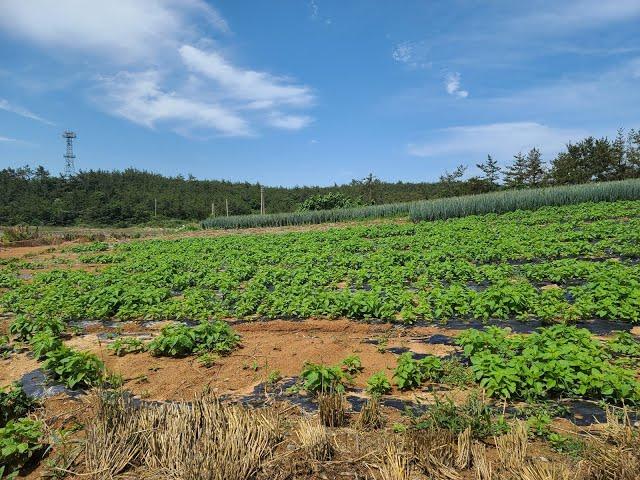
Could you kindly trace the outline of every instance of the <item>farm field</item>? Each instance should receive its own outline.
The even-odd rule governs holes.
[[[243,478],[512,479],[637,479],[640,471],[640,432],[636,407],[640,399],[640,238],[640,200],[561,206],[416,223],[398,220],[273,231],[194,233],[142,240],[68,243],[13,256],[6,250],[0,262],[1,351],[0,386],[8,388],[0,399],[3,412],[0,442],[18,438],[23,446],[3,453],[7,473],[24,465],[23,476],[88,474],[96,478]],[[21,392],[40,397],[33,406]]]

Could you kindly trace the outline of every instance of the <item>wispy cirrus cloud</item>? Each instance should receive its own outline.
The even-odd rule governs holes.
[[[30,119],[49,125],[54,125],[56,124],[36,114],[25,108],[11,103],[5,99],[0,99],[0,110],[2,110],[16,114],[26,118]]]
[[[611,1],[589,0],[572,0],[563,2],[555,2],[542,8],[532,8],[529,12],[511,19],[509,27],[522,33],[534,32],[538,35],[553,32],[565,35],[573,31],[599,27],[619,22],[630,21],[640,16],[640,3],[636,0],[619,0]]]
[[[505,122],[487,124],[458,126],[435,130],[429,133],[423,141],[411,143],[407,146],[407,152],[411,155],[420,157],[441,158],[455,158],[468,157],[474,159],[482,159],[488,154],[502,160],[511,159],[515,153],[528,150],[535,147],[541,150],[543,155],[552,156],[562,149],[567,143],[584,137],[588,133],[580,129],[558,128],[534,122]]]
[[[79,68],[84,65],[85,57],[99,59],[100,75],[90,74],[96,83],[90,89],[93,102],[108,113],[150,128],[161,128],[165,126],[182,135],[190,136],[202,130],[228,136],[255,136],[262,127],[297,130],[311,124],[312,118],[296,111],[313,107],[314,95],[310,88],[286,77],[239,66],[224,51],[219,38],[212,40],[211,32],[229,41],[229,25],[216,9],[204,0],[112,0],[108,2],[85,2],[81,0],[34,0],[26,4],[19,0],[4,0],[0,20],[0,29],[50,51],[54,56],[62,52],[81,52]],[[33,119],[45,120],[32,114]]]
[[[397,62],[405,65],[413,69],[428,68],[433,64],[427,60],[428,48],[425,41],[406,41],[397,44],[392,50],[391,57]]]
[[[16,142],[17,140],[17,139],[9,137],[1,136],[0,137],[0,142]]]
[[[218,32],[229,32],[229,26],[216,9],[203,0],[111,0],[107,2],[87,2],[83,0],[33,0],[26,2],[19,0],[3,0],[0,27],[15,36],[47,49],[51,48],[82,52],[109,58],[114,63],[144,62],[162,57],[188,39],[197,39],[201,30],[198,26],[204,24]]]
[[[319,6],[316,0],[310,0],[309,5],[310,14],[310,18],[314,21],[320,21],[327,25],[332,25],[332,19],[321,14]]]
[[[469,93],[461,88],[461,74],[456,72],[446,74],[444,81],[446,92],[450,95],[460,98],[464,98],[468,97]]]
[[[308,86],[297,85],[287,79],[274,76],[269,73],[240,68],[233,65],[219,53],[215,51],[207,51],[188,45],[183,45],[179,50],[183,62],[190,71],[200,74],[214,81],[224,90],[226,95],[248,102],[255,108],[268,108],[278,105],[288,105],[298,107],[310,106],[313,102],[313,96]]]
[[[99,90],[99,103],[111,113],[143,126],[154,128],[160,125],[166,125],[180,133],[203,129],[217,131],[228,136],[248,136],[251,132],[247,122],[231,110],[214,102],[209,102],[165,89],[162,85],[162,75],[154,70],[140,72],[122,72],[110,77],[103,77]]]

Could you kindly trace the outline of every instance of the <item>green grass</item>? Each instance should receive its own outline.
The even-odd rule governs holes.
[[[481,194],[404,203],[386,204],[344,209],[270,214],[264,215],[245,215],[208,218],[201,223],[203,228],[235,229],[261,227],[274,227],[341,222],[377,218],[400,217],[407,216],[414,221],[426,221],[490,213],[501,213],[518,210],[531,210],[546,206],[558,206],[589,202],[628,200],[640,199],[640,179],[631,180],[520,190],[511,190]]]

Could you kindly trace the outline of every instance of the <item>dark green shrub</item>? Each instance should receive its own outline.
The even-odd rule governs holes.
[[[383,371],[380,371],[375,373],[368,379],[367,384],[367,392],[374,397],[378,397],[388,393],[393,389],[386,375]]]
[[[213,352],[223,354],[229,353],[238,346],[240,338],[226,322],[220,321],[205,321],[194,327],[190,327],[180,324],[174,324],[164,327],[161,332],[148,346],[149,350],[153,355],[179,357],[188,355],[194,352]]]
[[[14,384],[12,387],[4,389],[0,388],[0,427],[3,427],[9,421],[25,416],[37,406],[37,402],[32,398],[27,395],[19,384]]]
[[[0,429],[0,478],[14,478],[18,471],[40,454],[44,447],[40,442],[43,435],[43,423],[38,421],[27,418],[22,418],[15,420],[11,420]]]
[[[123,338],[119,337],[106,347],[117,356],[123,356],[127,354],[144,352],[147,348],[145,344],[140,339],[136,338]]]
[[[38,360],[45,358],[46,354],[58,349],[62,346],[62,341],[48,329],[47,329],[36,332],[30,339],[29,342],[34,355]]]
[[[471,331],[459,336],[459,341],[471,361],[476,380],[489,394],[507,398],[514,397],[528,399],[536,399],[560,396],[572,396],[634,402],[640,400],[640,383],[636,380],[634,371],[613,364],[603,344],[593,337],[588,330],[564,325],[556,325],[527,336],[521,335],[507,336],[509,332],[505,329],[500,333],[495,329],[489,329],[485,332]]]
[[[62,347],[46,354],[46,359],[43,364],[43,368],[56,380],[61,382],[67,387],[72,389],[76,387],[84,388],[98,385],[104,380],[105,370],[103,362],[92,353],[77,351],[62,345]]]
[[[196,350],[200,352],[214,352],[222,354],[227,354],[234,350],[239,345],[240,337],[226,322],[220,321],[205,321],[193,328],[195,336]]]
[[[340,366],[329,366],[308,362],[304,364],[300,377],[303,381],[303,388],[308,392],[314,394],[335,392],[340,393],[344,392],[347,379]]]
[[[413,359],[413,354],[410,352],[405,352],[398,359],[397,365],[393,377],[399,389],[404,390],[411,389],[419,387],[422,383],[428,380],[434,381],[438,379],[442,372],[442,364],[439,358],[430,355],[418,360]]]
[[[18,340],[28,340],[36,333],[44,330],[51,332],[54,336],[58,336],[64,331],[66,326],[64,322],[57,318],[34,318],[24,315],[17,315],[9,327],[9,332],[17,337]]]

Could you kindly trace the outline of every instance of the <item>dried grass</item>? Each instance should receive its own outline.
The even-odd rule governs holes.
[[[487,456],[485,444],[474,442],[471,446],[471,450],[472,462],[474,466],[476,480],[493,480],[493,471],[492,466]]]
[[[140,455],[141,439],[140,419],[138,413],[123,396],[117,396],[107,397],[105,393],[99,392],[95,399],[96,414],[86,425],[85,465],[88,471],[92,473],[91,477],[97,480],[109,479],[122,472],[134,462]]]
[[[506,434],[495,438],[496,448],[500,464],[504,469],[510,472],[520,472],[525,464],[528,442],[528,438],[527,427],[525,423],[521,421],[517,421],[512,427],[510,431]]]
[[[404,449],[402,445],[395,442],[390,442],[386,444],[381,465],[379,468],[382,480],[410,480],[410,457]]]
[[[469,426],[465,431],[458,435],[457,444],[457,455],[455,463],[456,467],[460,469],[466,469],[470,467],[471,461],[471,427]]]
[[[575,480],[578,478],[575,471],[570,470],[568,466],[558,463],[542,462],[531,463],[523,466],[518,478],[521,480]]]
[[[342,393],[335,392],[319,394],[317,398],[319,410],[319,415],[321,423],[325,426],[334,428],[344,426],[346,417],[344,397]]]
[[[434,480],[458,480],[460,476],[455,466],[459,455],[458,440],[451,431],[440,429],[430,429],[412,431],[407,434],[409,448],[415,461],[417,466],[427,475]]]
[[[367,400],[363,406],[356,420],[355,424],[356,428],[364,430],[371,430],[381,428],[384,424],[384,418],[380,409],[379,398],[374,397]]]
[[[139,466],[147,477],[172,479],[245,480],[255,475],[266,458],[270,456],[281,435],[279,417],[272,410],[248,410],[238,405],[222,405],[215,397],[203,396],[190,403],[181,403],[136,407],[122,398],[113,400],[101,395],[98,401],[98,414],[88,428],[85,461],[87,471],[93,474],[93,478],[109,478],[123,471],[129,466]]]
[[[329,434],[325,426],[321,424],[315,419],[302,419],[299,424],[296,433],[301,447],[308,459],[318,461],[330,460],[334,451],[334,447]]]
[[[612,407],[606,409],[607,421],[602,427],[603,438],[591,437],[587,444],[583,466],[583,479],[588,480],[638,480],[640,476],[640,430],[631,424],[627,409],[623,408],[618,416]]]

